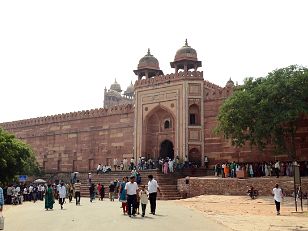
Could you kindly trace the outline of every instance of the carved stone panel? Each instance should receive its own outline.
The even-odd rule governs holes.
[[[189,95],[198,96],[202,95],[201,94],[201,84],[199,83],[189,83]]]
[[[189,133],[188,135],[189,141],[195,141],[193,142],[197,141],[201,141],[201,130],[193,129],[189,129]]]

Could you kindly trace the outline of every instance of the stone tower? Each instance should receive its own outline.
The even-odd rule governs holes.
[[[171,74],[165,75],[159,68],[159,62],[150,52],[139,61],[138,69],[133,72],[139,77],[135,84],[135,115],[134,154],[136,158],[143,156],[154,159],[162,158],[167,156],[173,158],[177,155],[183,160],[187,154],[191,161],[199,162],[201,165],[204,151],[204,137],[203,94],[203,73],[196,70],[203,65],[198,60],[196,50],[190,47],[186,40],[185,45],[177,51],[173,62],[170,63],[172,68],[175,68],[175,72]]]
[[[133,103],[134,92],[134,88],[132,84],[132,83],[128,86],[126,92],[125,90],[123,95],[121,95],[122,90],[121,87],[122,86],[118,83],[117,82],[116,78],[115,81],[113,84],[111,84],[109,91],[105,86],[104,93],[104,108],[107,108],[118,105],[131,104]]]

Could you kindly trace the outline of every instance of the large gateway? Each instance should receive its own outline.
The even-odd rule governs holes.
[[[135,84],[131,83],[124,92],[116,79],[109,89],[105,88],[104,93],[104,108],[69,113],[4,123],[0,125],[31,145],[35,152],[39,163],[46,172],[64,172],[93,170],[98,164],[111,165],[114,157],[120,161],[124,159],[137,158],[141,156],[153,159],[178,156],[182,161],[186,158],[198,165],[203,165],[206,155],[210,165],[218,162],[227,161],[244,162],[274,160],[269,150],[261,153],[248,147],[237,149],[233,148],[228,141],[214,133],[219,109],[224,100],[232,94],[235,83],[230,79],[223,88],[205,80],[202,71],[198,71],[203,65],[198,59],[196,50],[189,46],[187,42],[176,53],[174,59],[170,64],[174,71],[165,75],[159,66],[158,60],[148,51],[146,55],[140,59],[137,68],[134,72],[137,77]],[[304,160],[308,160],[308,140],[302,137],[308,137],[308,118],[300,122],[297,136],[300,143],[297,147],[297,156]],[[286,154],[275,158],[282,160],[288,159]]]

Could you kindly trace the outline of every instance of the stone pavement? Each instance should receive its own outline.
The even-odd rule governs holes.
[[[171,201],[158,201],[158,205],[157,215],[154,216],[149,214],[149,205],[148,203],[146,217],[137,216],[136,218],[132,218],[122,215],[122,210],[119,202],[111,202],[107,200],[103,202],[96,200],[91,204],[87,198],[82,198],[81,202],[81,206],[77,206],[73,203],[68,203],[64,204],[64,210],[60,210],[60,206],[56,201],[55,206],[53,211],[45,211],[44,206],[44,202],[31,203],[27,202],[22,205],[16,206],[6,206],[4,211],[5,221],[5,231],[57,231],[61,230],[74,231],[86,231],[117,230],[136,231],[141,230],[148,231],[161,230],[176,231],[189,230],[194,231],[203,230],[218,231],[231,230],[213,220],[208,218],[198,211],[179,205]]]

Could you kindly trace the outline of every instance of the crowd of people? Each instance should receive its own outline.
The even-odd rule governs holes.
[[[116,179],[113,181],[111,181],[108,187],[109,191],[108,197],[110,201],[115,201],[116,198],[121,202],[121,206],[124,215],[128,215],[130,217],[135,216],[140,214],[140,206],[141,208],[141,216],[145,217],[146,207],[149,199],[150,203],[151,214],[155,215],[156,209],[156,204],[157,192],[161,192],[160,191],[157,181],[153,178],[153,174],[148,176],[148,185],[147,190],[145,185],[141,185],[141,178],[139,173],[137,170],[133,169],[130,177],[123,177],[122,181]],[[97,194],[99,200],[103,201],[105,193],[105,188],[103,184],[99,183],[96,185],[92,182],[91,178],[91,174],[89,173],[88,181],[89,183],[90,202],[93,202],[96,198]]]
[[[167,158],[161,158],[157,160],[149,159],[144,158],[146,157],[138,157],[137,162],[133,156],[129,161],[126,157],[121,161],[120,161],[116,158],[113,159],[113,167],[109,165],[98,164],[96,171],[97,174],[110,172],[111,171],[128,171],[135,170],[139,171],[141,170],[160,169],[164,174],[171,173],[177,170],[185,168],[198,167],[197,165],[193,163],[188,161],[188,157],[186,155],[183,161],[180,160],[179,156],[174,157],[176,158],[165,157]]]
[[[243,171],[247,177],[252,177],[275,176],[278,178],[280,176],[293,176],[293,165],[295,164],[300,166],[300,172],[301,176],[308,176],[308,162],[285,162],[278,161],[274,162],[250,163],[239,163],[233,162],[229,163],[217,164],[214,167],[215,176],[228,177],[237,177],[239,171]]]
[[[35,202],[38,200],[43,200],[46,190],[46,189],[45,185],[41,184],[34,184],[26,185],[21,183],[19,184],[11,184],[4,187],[3,186],[4,202],[6,204],[20,204],[24,201],[31,201]]]
[[[52,184],[31,184],[28,186],[21,184],[10,185],[1,189],[0,207],[2,208],[3,204],[21,204],[25,201],[31,201],[35,202],[38,200],[45,200],[45,210],[53,210],[55,202],[57,199],[61,209],[63,209],[67,199],[70,204],[75,197],[76,202],[76,206],[80,205],[81,189],[81,184],[75,173],[69,184],[62,181],[59,181]],[[121,207],[124,215],[129,215],[129,217],[133,217],[140,213],[139,210],[141,206],[141,216],[145,217],[146,206],[149,199],[151,206],[151,214],[155,215],[156,209],[156,200],[157,194],[160,190],[156,180],[150,174],[148,177],[148,185],[147,190],[145,185],[141,185],[141,178],[139,172],[133,168],[130,177],[124,177],[121,182],[117,179],[111,182],[109,186],[109,197],[110,201],[115,201],[117,198],[121,203]],[[90,197],[90,202],[92,202],[98,197],[99,200],[103,201],[105,196],[105,186],[99,182],[96,186],[91,180],[91,173],[89,173],[88,182]]]
[[[154,161],[151,159],[146,160],[146,158],[145,157],[141,157],[136,161],[134,157],[133,157],[129,160],[126,158],[125,157],[122,161],[118,161],[117,157],[113,159],[113,166],[108,165],[98,164],[96,171],[97,174],[102,173],[106,173],[112,171],[124,171],[139,170],[156,169],[158,166],[156,161]]]
[[[109,197],[111,201],[114,201],[115,191],[118,195],[118,197],[124,215],[128,215],[130,218],[140,214],[140,205],[141,207],[141,216],[144,218],[148,201],[150,201],[150,214],[156,215],[156,202],[157,194],[160,190],[157,182],[152,175],[148,175],[148,186],[146,190],[145,185],[138,185],[135,181],[135,176],[131,174],[130,178],[124,176],[121,182],[117,181],[112,182],[109,186]],[[80,189],[81,185],[78,179],[74,185],[61,182],[58,185],[54,184],[48,184],[46,188],[43,184],[37,185],[31,185],[27,187],[23,187],[19,185],[11,185],[3,189],[0,186],[0,212],[1,214],[5,203],[12,204],[12,198],[6,193],[12,191],[15,193],[20,193],[27,190],[28,198],[30,201],[36,197],[34,188],[38,188],[40,185],[41,193],[39,199],[42,200],[45,198],[45,210],[53,209],[53,204],[55,203],[55,199],[58,199],[62,210],[67,197],[71,203],[72,201],[72,195],[75,191],[76,205],[80,205]],[[282,190],[277,183],[272,191],[274,199],[277,215],[280,215],[280,207],[283,197]],[[91,203],[95,199],[96,191],[95,186],[92,182],[89,188],[91,194],[90,199]],[[104,195],[104,186],[99,183],[97,186],[97,190],[100,195],[99,199],[103,201]],[[251,193],[253,194],[254,190],[252,186]]]

